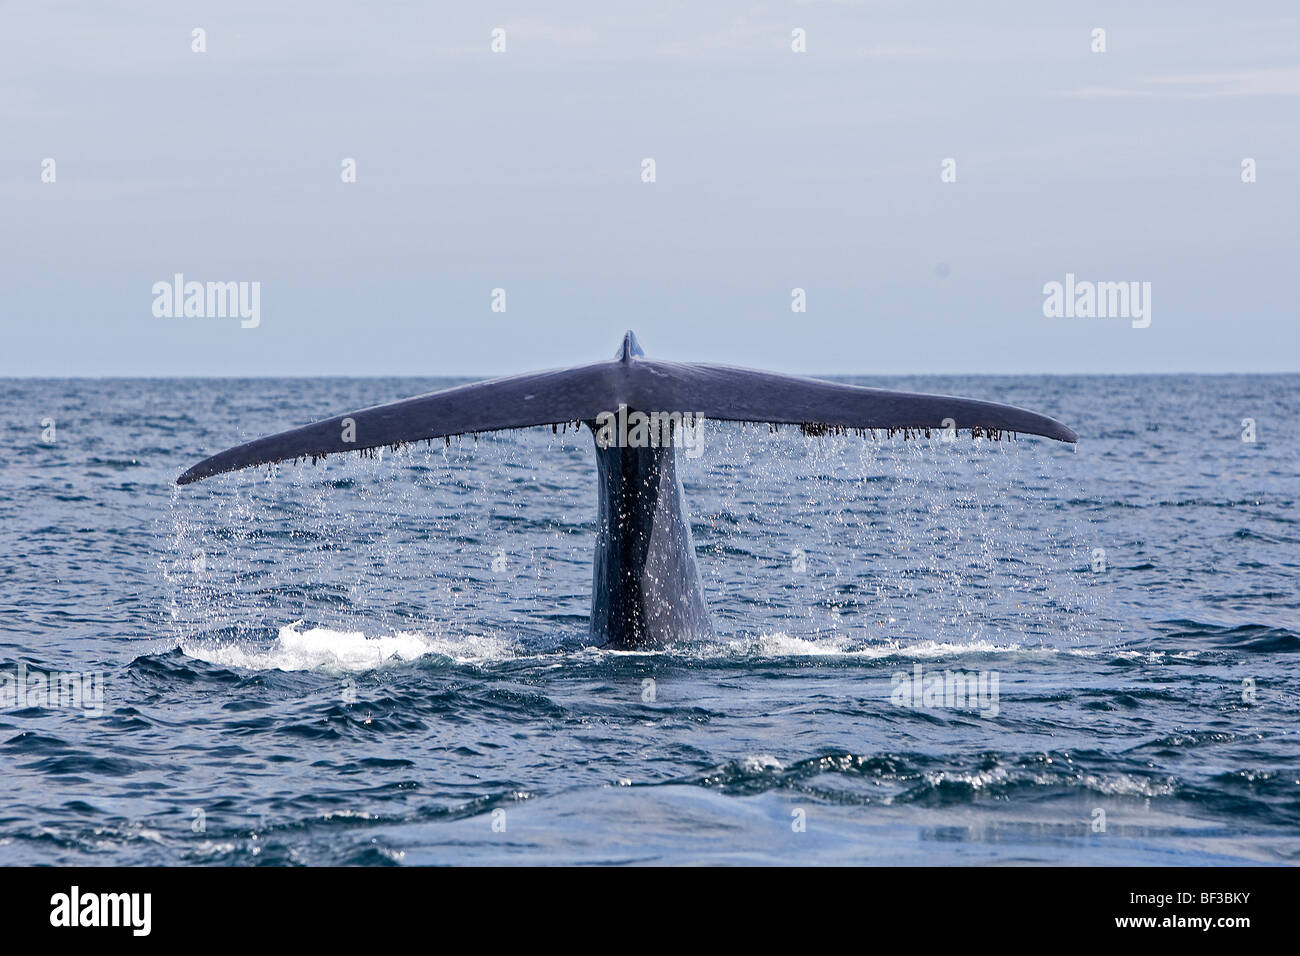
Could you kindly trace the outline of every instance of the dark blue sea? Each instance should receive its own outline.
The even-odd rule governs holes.
[[[539,429],[226,475],[178,489],[174,477],[201,458],[249,438],[450,383],[417,379],[0,380],[8,449],[0,464],[0,643],[0,864],[1294,864],[1300,861],[1300,479],[1300,377],[1290,376],[876,378],[857,382],[1011,402],[1055,416],[1079,431],[1081,443],[804,436],[798,430],[706,423],[704,455],[679,460],[716,639],[636,653],[592,647],[587,634],[596,497],[591,433]]]

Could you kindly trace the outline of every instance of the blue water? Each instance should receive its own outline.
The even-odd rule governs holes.
[[[178,490],[171,480],[198,459],[247,438],[446,384],[427,380],[0,380],[9,449],[0,464],[0,668],[103,676],[102,715],[57,700],[0,709],[0,862],[120,864],[659,863],[990,863],[1194,864],[1300,862],[1300,624],[1297,450],[1300,444],[1300,377],[877,378],[870,383],[1013,402],[1057,416],[1080,432],[1081,444],[802,437],[797,430],[709,423],[703,457],[679,460],[717,640],[640,654],[591,648],[586,635],[596,490],[590,434],[541,429],[310,465],[235,473]],[[921,671],[997,676],[996,706],[901,706],[894,686]],[[1242,442],[1242,418],[1256,420],[1257,441]]]

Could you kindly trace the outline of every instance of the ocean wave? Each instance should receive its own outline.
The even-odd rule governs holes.
[[[974,639],[966,641],[887,639],[848,634],[799,635],[780,631],[694,642],[683,641],[659,647],[624,649],[582,643],[531,648],[503,636],[487,634],[430,635],[417,631],[378,635],[319,626],[306,627],[299,621],[280,627],[276,638],[268,645],[259,645],[246,639],[187,639],[178,648],[187,657],[235,671],[317,671],[330,674],[363,672],[428,659],[442,659],[455,664],[481,665],[505,661],[557,663],[556,651],[565,652],[574,662],[652,658],[687,664],[725,664],[751,660],[846,659],[867,662],[893,659],[934,660],[965,656],[1016,656],[1047,657],[1065,654],[1092,657],[1100,653],[1141,654],[1109,648],[1103,650]]]
[[[719,789],[728,793],[753,795],[771,790],[816,793],[844,802],[894,804],[942,804],[970,802],[982,798],[1004,798],[1020,792],[1076,793],[1110,797],[1146,799],[1176,795],[1180,784],[1173,775],[1119,770],[1099,771],[1081,768],[1068,755],[1032,754],[1000,758],[984,755],[949,758],[950,763],[918,754],[881,754],[831,754],[797,761],[787,766],[765,754],[734,760],[694,776],[668,781]],[[866,792],[834,786],[830,779],[859,778],[872,788]]]
[[[1219,648],[1261,653],[1293,652],[1300,651],[1300,634],[1285,627],[1257,624],[1225,625],[1213,625],[1191,620],[1162,621],[1162,625],[1167,631],[1164,639],[1195,644],[1206,644]]]
[[[1067,655],[1095,656],[1100,652],[1088,648],[1033,645],[977,639],[966,641],[919,640],[870,638],[847,635],[826,635],[815,637],[803,637],[778,631],[749,637],[738,637],[699,645],[695,653],[705,656],[763,658],[809,657],[840,657],[869,660],[895,658],[920,659],[937,659],[966,655]]]
[[[240,670],[319,671],[332,674],[366,672],[389,665],[413,662],[427,657],[443,657],[458,663],[472,663],[516,657],[516,646],[504,639],[485,636],[432,637],[419,633],[402,632],[371,637],[359,631],[342,631],[324,627],[302,628],[302,621],[280,627],[276,640],[268,646],[260,647],[239,643],[212,644],[200,641],[183,641],[180,649],[188,656],[218,666]]]

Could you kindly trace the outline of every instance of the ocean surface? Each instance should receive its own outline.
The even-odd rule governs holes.
[[[0,461],[0,690],[0,864],[1294,864],[1300,861],[1300,478],[1300,376],[872,378],[856,382],[1013,402],[1062,419],[1082,436],[1077,449],[1043,440],[808,438],[796,430],[706,423],[704,455],[679,461],[717,639],[634,653],[592,647],[587,632],[596,497],[591,433],[539,429],[226,475],[179,489],[173,478],[201,458],[246,439],[451,383],[433,379],[0,380],[8,450]],[[45,674],[65,693],[42,695]]]

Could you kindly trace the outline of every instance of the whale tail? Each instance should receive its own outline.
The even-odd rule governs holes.
[[[686,429],[697,429],[700,418],[797,425],[813,436],[841,430],[966,431],[995,438],[1004,433],[1029,433],[1074,443],[1076,433],[1053,419],[1018,408],[968,399],[875,389],[724,366],[649,361],[630,331],[612,360],[570,369],[529,374],[466,385],[353,412],[243,444],[199,462],[177,479],[182,484],[249,466],[408,443],[470,433],[577,422],[590,426],[596,445],[598,500],[591,620],[592,636],[621,648],[654,645],[711,633],[674,454]]]
[[[303,459],[482,432],[591,421],[622,406],[647,412],[690,412],[708,419],[799,426],[810,435],[844,430],[927,431],[964,431],[993,438],[1010,433],[1039,435],[1065,442],[1078,441],[1074,431],[1054,419],[1016,407],[963,398],[871,388],[720,365],[667,362],[647,359],[630,330],[613,359],[573,368],[531,373],[469,384],[351,412],[235,446],[197,463],[178,478],[179,485],[255,465]]]

